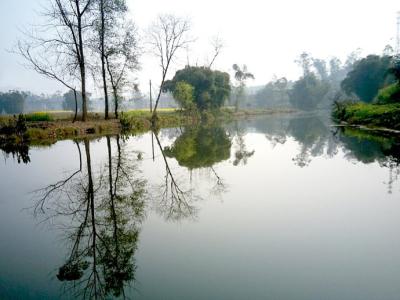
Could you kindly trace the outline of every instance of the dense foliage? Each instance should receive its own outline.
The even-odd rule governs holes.
[[[384,104],[395,103],[400,102],[400,86],[398,83],[394,83],[390,85],[379,90],[377,97],[377,101],[375,101],[379,104]]]
[[[193,100],[194,98],[193,93],[194,95],[194,90],[193,86],[183,81],[181,81],[177,83],[173,92],[173,96],[174,98],[183,109],[189,110],[193,109],[195,105]]]
[[[231,91],[230,82],[230,77],[228,73],[218,71],[205,67],[198,67],[186,66],[184,69],[177,71],[173,79],[165,82],[163,86],[163,90],[172,92],[176,94],[175,89],[183,86],[177,84],[180,82],[184,82],[193,87],[193,101],[195,105],[199,110],[212,109],[217,109],[221,107],[229,96]]]
[[[348,95],[354,94],[362,101],[368,103],[372,102],[378,93],[378,91],[386,85],[393,82],[393,77],[388,76],[388,71],[391,65],[392,58],[389,56],[370,55],[360,60],[355,63],[353,68],[342,82],[341,87]]]

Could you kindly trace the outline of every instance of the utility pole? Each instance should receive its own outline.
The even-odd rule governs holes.
[[[150,79],[149,83],[150,87],[150,95],[149,93],[150,97],[150,110],[151,114],[153,112],[152,101],[152,83]]]

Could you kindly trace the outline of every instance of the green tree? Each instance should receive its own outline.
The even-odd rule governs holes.
[[[294,83],[293,87],[289,94],[290,103],[295,107],[299,109],[308,111],[316,109],[318,105],[323,99],[327,93],[329,89],[329,84],[325,81],[319,80],[314,74],[310,72],[306,76],[302,77]]]
[[[349,95],[354,93],[360,100],[368,103],[373,101],[379,90],[389,83],[393,82],[393,78],[388,77],[388,71],[390,67],[392,58],[389,56],[370,55],[354,63],[353,69],[349,72],[341,84],[342,89]]]
[[[194,90],[193,86],[185,82],[181,81],[177,83],[173,92],[173,96],[176,101],[178,102],[181,107],[187,110],[189,110],[193,109],[194,105],[194,100],[193,98]]]
[[[229,96],[231,91],[230,84],[230,78],[228,73],[212,70],[207,67],[198,67],[186,66],[183,70],[178,70],[172,80],[166,81],[163,87],[163,91],[169,91],[174,92],[179,82],[185,82],[193,87],[193,100],[199,110],[212,109],[217,109],[221,107]]]

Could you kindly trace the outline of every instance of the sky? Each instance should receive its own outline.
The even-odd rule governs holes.
[[[182,0],[127,0],[131,17],[141,32],[143,41],[145,30],[160,13],[171,13],[175,15],[189,18],[192,26],[191,35],[195,40],[188,51],[181,51],[168,75],[171,79],[176,70],[185,66],[188,60],[191,65],[203,65],[212,57],[211,39],[216,36],[220,37],[225,45],[213,68],[232,73],[232,66],[235,62],[240,65],[245,64],[256,78],[247,85],[264,85],[275,76],[280,77],[285,76],[289,79],[296,79],[300,74],[300,70],[294,61],[301,52],[306,51],[315,57],[327,59],[335,55],[344,61],[349,53],[361,47],[363,55],[374,53],[381,54],[386,44],[395,45],[396,29],[396,14],[400,9],[400,2],[396,0],[323,0],[249,0],[245,1],[227,0],[204,0],[200,1]],[[36,93],[50,93],[63,89],[59,84],[43,78],[25,67],[21,58],[10,51],[22,36],[21,31],[41,22],[40,12],[46,0],[0,0],[0,90],[16,89],[32,91]],[[142,90],[146,91],[149,79],[156,83],[160,80],[160,72],[157,59],[145,51],[141,58],[141,70],[135,74]],[[99,87],[91,85],[94,95],[100,91]]]

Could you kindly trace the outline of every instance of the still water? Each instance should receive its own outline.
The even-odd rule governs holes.
[[[365,131],[332,127],[326,119],[318,116],[272,116],[218,126],[167,129],[138,136],[111,136],[93,140],[61,141],[51,145],[4,149],[0,165],[0,299],[69,299],[92,298],[175,299],[400,299],[400,194],[399,173],[400,143],[396,137],[375,135]]]

